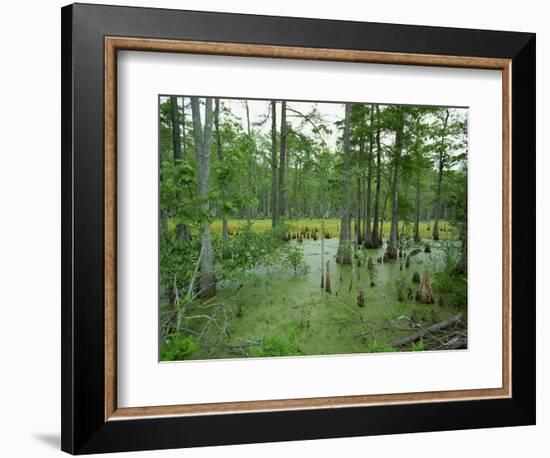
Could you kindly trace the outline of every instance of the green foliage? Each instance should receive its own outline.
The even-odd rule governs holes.
[[[404,274],[400,274],[398,278],[397,278],[395,282],[397,293],[398,299],[401,303],[405,300],[408,284],[408,282]]]
[[[186,294],[198,261],[200,250],[200,244],[198,240],[190,241],[179,240],[174,231],[170,232],[167,231],[161,234],[160,249],[160,286],[162,291],[169,292],[172,296],[177,289],[182,294]]]
[[[305,263],[302,250],[300,247],[293,246],[286,250],[285,256],[283,260],[283,265],[293,269],[295,275],[299,272],[305,275],[309,270],[309,266]]]
[[[456,268],[460,260],[461,252],[461,248],[459,243],[451,240],[443,242],[441,246],[442,250],[442,255],[439,260],[438,265],[436,270],[438,271],[435,277],[436,282],[440,290],[445,292],[450,290],[452,278],[455,274]]]
[[[392,347],[386,344],[382,343],[377,340],[372,340],[374,341],[370,342],[366,350],[367,353],[375,353],[392,352],[396,352],[395,348]]]
[[[160,191],[160,209],[161,213],[165,218],[169,216],[174,224],[185,224],[198,226],[203,222],[208,221],[208,215],[201,207],[201,203],[196,191],[196,170],[194,162],[188,161],[180,161],[176,162],[169,160],[161,161],[160,174],[161,172]]]
[[[412,342],[410,347],[411,351],[424,351],[425,349],[425,344],[423,338],[421,337],[419,341],[415,342]]]
[[[213,237],[213,246],[216,259],[218,278],[223,279],[238,280],[247,277],[251,271],[260,267],[268,267],[285,259],[285,251],[289,249],[289,245],[279,237],[279,233],[283,230],[282,226],[272,230],[260,233],[254,231],[252,225],[242,225],[234,236],[226,238],[219,236]]]
[[[453,275],[450,279],[447,285],[447,289],[445,293],[446,302],[448,306],[462,309],[462,311],[465,315],[467,312],[468,290],[467,284],[467,280],[465,275]],[[436,275],[436,279],[439,277]]]
[[[198,345],[194,340],[193,336],[190,335],[182,338],[178,335],[172,335],[165,338],[161,347],[161,355],[160,357],[161,361],[175,361],[188,359],[197,349]]]
[[[467,307],[467,284],[463,269],[458,269],[455,247],[466,246],[467,212],[466,110],[452,108],[351,104],[349,167],[343,168],[344,104],[333,104],[328,111],[315,103],[287,102],[285,133],[286,158],[281,168],[281,101],[276,101],[277,122],[272,132],[271,101],[218,100],[215,108],[208,176],[200,180],[205,193],[199,193],[198,167],[189,97],[179,98],[178,115],[174,117],[169,96],[159,98],[160,215],[160,277],[162,329],[165,334],[161,350],[162,360],[240,356],[249,350],[251,356],[286,356],[306,354],[328,354],[364,351],[366,334],[359,320],[350,321],[335,304],[319,303],[320,275],[329,260],[333,289],[332,295],[322,294],[323,302],[337,297],[342,303],[355,302],[360,287],[367,291],[369,301],[360,311],[368,323],[388,320],[391,312],[409,316],[417,305],[405,299],[412,270],[404,270],[406,277],[401,276],[398,260],[366,268],[367,254],[379,257],[384,251],[358,250],[353,265],[333,265],[344,208],[354,221],[365,218],[369,177],[371,219],[375,202],[385,222],[382,237],[388,237],[394,207],[392,185],[396,181],[397,208],[399,247],[409,252],[430,237],[434,218],[440,219],[440,239],[455,239],[455,245],[432,243],[432,255],[422,253],[411,259],[413,268],[430,273],[445,305],[419,308],[418,319],[427,324],[435,307],[445,316],[451,307]],[[209,225],[211,229],[211,251],[217,289],[215,297],[197,297],[202,267],[199,262],[201,250],[200,231]],[[379,330],[366,351],[395,351],[383,342],[392,342],[391,330]],[[181,159],[174,160],[173,118],[180,120]],[[421,242],[411,240],[415,219],[419,217]],[[324,228],[324,253],[320,255],[321,220]],[[250,348],[241,342],[252,339],[261,343]],[[348,288],[333,288],[339,277]],[[283,200],[283,209],[275,216],[273,211],[279,204]],[[400,133],[401,148],[396,148],[396,132]],[[349,194],[344,196],[344,180],[348,180]],[[291,325],[298,319],[300,333]],[[411,347],[421,351],[422,341]],[[442,175],[441,190],[435,185]],[[272,221],[285,223],[272,228]]]
[[[304,354],[298,342],[298,331],[292,327],[285,338],[277,335],[263,338],[260,345],[251,347],[249,351],[250,356],[254,357],[293,356]]]

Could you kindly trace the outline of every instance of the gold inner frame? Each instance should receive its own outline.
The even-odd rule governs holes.
[[[310,409],[395,404],[469,400],[512,397],[511,381],[511,185],[511,60],[490,58],[412,54],[349,50],[187,41],[113,37],[104,38],[104,88],[104,176],[105,254],[104,278],[105,298],[105,391],[104,402],[105,420],[132,419],[155,416],[171,416],[240,413],[259,411]],[[118,408],[117,401],[117,316],[116,312],[117,182],[117,158],[116,153],[117,119],[117,50],[122,50],[272,58],[429,66],[488,69],[502,71],[502,223],[503,239],[502,252],[503,260],[502,271],[503,279],[502,302],[503,319],[502,338],[502,387],[498,388],[371,395],[361,395],[296,399],[272,400]]]

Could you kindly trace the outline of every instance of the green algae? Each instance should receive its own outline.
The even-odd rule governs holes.
[[[338,243],[336,238],[324,240],[324,256],[321,252],[322,240],[305,240],[301,243],[291,242],[302,249],[305,261],[309,268],[306,274],[294,274],[292,269],[277,266],[269,269],[259,269],[248,279],[239,284],[220,284],[216,298],[205,304],[196,302],[202,313],[214,314],[227,325],[227,332],[216,337],[215,344],[201,345],[188,359],[203,359],[236,358],[260,356],[286,356],[350,354],[392,350],[389,346],[391,341],[410,334],[410,330],[403,330],[396,326],[400,317],[412,317],[426,323],[444,319],[458,312],[456,306],[417,303],[413,297],[399,302],[396,283],[399,278],[407,291],[417,292],[418,284],[411,283],[413,272],[428,273],[432,279],[441,268],[441,243],[426,240],[407,246],[403,252],[409,253],[416,248],[424,248],[427,241],[432,246],[431,253],[421,252],[410,258],[409,268],[405,267],[405,257],[383,263],[376,261],[384,255],[384,249],[357,250],[354,265],[339,265],[334,262]],[[320,287],[322,259],[330,264],[332,294],[328,294]],[[372,287],[366,261],[370,255],[374,259],[375,283]],[[356,302],[361,288],[364,292],[365,306],[360,308]],[[210,326],[208,332],[216,336],[216,328]],[[434,289],[437,298],[437,282],[433,282]]]

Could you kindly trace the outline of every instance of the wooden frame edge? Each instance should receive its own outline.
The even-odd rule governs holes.
[[[512,397],[512,63],[510,59],[502,69],[502,182],[503,186],[502,195],[502,226],[503,230],[502,237],[502,323],[503,352],[502,357],[503,385],[508,397]]]
[[[148,417],[184,416],[272,411],[354,407],[365,406],[508,398],[512,397],[511,372],[511,157],[511,59],[414,54],[335,49],[243,44],[115,37],[105,36],[104,40],[105,76],[104,84],[105,110],[104,117],[105,191],[104,195],[105,215],[105,366],[104,401],[105,421],[127,420]],[[116,346],[116,145],[116,97],[117,87],[116,70],[118,50],[124,50],[252,57],[259,57],[384,64],[489,69],[502,70],[502,177],[503,271],[503,311],[502,358],[503,386],[499,388],[391,394],[253,401],[126,408],[117,408]]]
[[[116,337],[117,333],[116,324],[116,279],[117,275],[116,264],[117,238],[117,181],[116,138],[116,96],[117,88],[116,49],[109,41],[105,40],[104,53],[105,51],[104,112],[104,186],[105,224],[104,235],[105,251],[104,255],[105,269],[104,273],[105,303],[105,341],[105,398],[105,419],[110,418],[117,409],[117,350]]]
[[[107,46],[122,50],[181,53],[246,57],[259,57],[289,59],[330,61],[403,65],[415,65],[449,67],[491,69],[504,69],[510,59],[470,57],[423,54],[414,54],[357,50],[332,49],[328,48],[309,48],[286,46],[212,42],[114,37],[109,36],[104,38]]]

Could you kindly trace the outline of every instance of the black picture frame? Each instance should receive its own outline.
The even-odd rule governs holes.
[[[519,243],[535,240],[535,34],[526,33],[278,17],[80,4],[62,7],[62,391],[62,450],[77,454],[357,436],[536,424],[535,361],[535,257]],[[512,191],[511,195],[512,215],[512,398],[284,411],[168,417],[105,421],[104,408],[105,387],[104,262],[104,36],[204,41],[473,57],[512,59]]]

